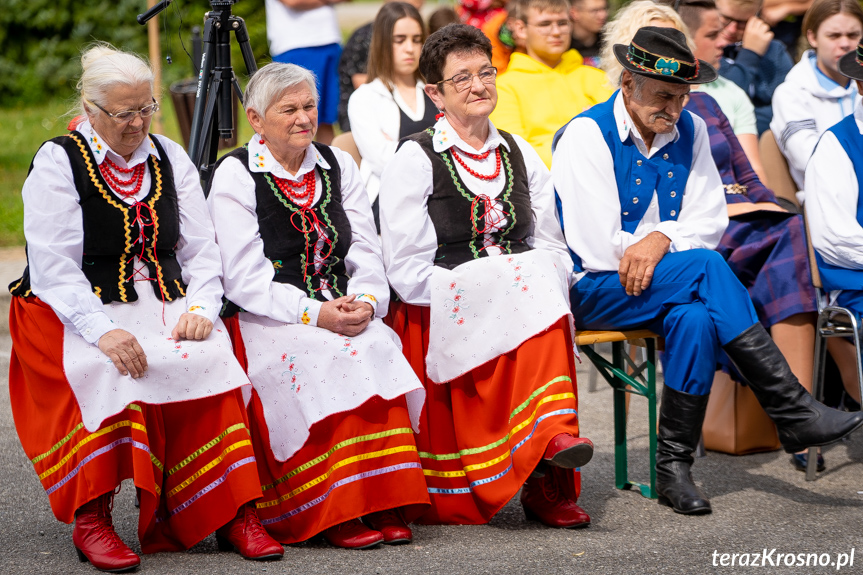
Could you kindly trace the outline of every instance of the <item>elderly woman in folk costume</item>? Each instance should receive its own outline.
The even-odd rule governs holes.
[[[46,142],[37,153],[23,188],[28,265],[23,278],[13,284],[10,323],[13,345],[9,380],[12,409],[21,442],[47,492],[54,515],[63,522],[75,522],[72,538],[80,559],[109,572],[136,568],[141,559],[119,539],[112,526],[111,507],[114,491],[123,479],[133,478],[140,498],[139,537],[144,553],[188,549],[216,530],[220,548],[234,548],[250,559],[281,558],[284,549],[263,531],[250,502],[262,496],[240,391],[249,381],[230,353],[231,343],[218,314],[221,297],[219,253],[195,168],[179,145],[163,137],[148,135],[151,117],[158,107],[153,94],[153,74],[144,60],[99,44],[84,53],[79,91],[86,120],[70,133]]]
[[[579,438],[573,349],[567,291],[571,263],[555,214],[554,194],[548,170],[526,140],[497,130],[488,118],[497,100],[490,42],[479,30],[456,23],[429,36],[420,58],[420,68],[427,81],[425,91],[444,115],[432,128],[406,138],[383,175],[380,197],[382,241],[388,279],[401,300],[390,319],[418,376],[425,382],[427,396],[417,441],[433,507],[418,520],[424,523],[485,524],[525,485],[520,499],[528,517],[555,527],[587,526],[591,518],[576,504],[581,480],[576,469],[589,461],[594,449],[589,439]]]
[[[303,541],[321,532],[332,545],[360,548],[412,540],[406,524],[429,504],[413,434],[424,397],[422,386],[402,356],[397,336],[379,319],[386,313],[389,294],[370,204],[357,167],[348,154],[312,141],[317,128],[317,94],[313,74],[299,66],[273,63],[262,68],[251,79],[246,90],[247,117],[256,134],[247,145],[223,157],[215,171],[208,200],[225,269],[224,288],[231,305],[226,309],[237,355],[245,366],[255,389],[249,407],[253,442],[264,487],[258,511],[267,530],[282,543]]]

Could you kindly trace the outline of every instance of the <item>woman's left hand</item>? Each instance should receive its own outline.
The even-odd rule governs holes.
[[[183,313],[180,317],[177,324],[172,331],[172,336],[175,341],[182,339],[193,340],[201,340],[206,339],[213,329],[213,323],[205,317],[196,314],[188,313]]]

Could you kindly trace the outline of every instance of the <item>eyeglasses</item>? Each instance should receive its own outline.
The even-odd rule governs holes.
[[[126,110],[115,113],[111,113],[95,102],[90,102],[111,118],[117,123],[125,123],[130,121],[138,114],[143,118],[148,118],[155,114],[160,108],[158,103],[153,98],[153,103],[138,110]]]
[[[468,89],[472,86],[474,77],[478,77],[483,84],[494,84],[497,73],[497,67],[490,66],[481,69],[477,74],[463,73],[459,73],[448,79],[442,80],[436,84],[448,83],[452,83],[457,92],[462,92]]]
[[[722,25],[723,29],[729,27],[732,23],[736,24],[737,29],[741,30],[745,28],[749,19],[742,20],[731,18],[721,13],[719,14],[720,20],[720,24]]]
[[[543,35],[548,35],[552,33],[555,25],[556,25],[560,31],[569,30],[571,27],[571,21],[568,19],[563,19],[559,20],[547,20],[536,23],[525,23],[529,26],[533,26]]]

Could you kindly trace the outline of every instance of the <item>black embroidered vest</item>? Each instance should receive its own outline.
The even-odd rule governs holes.
[[[428,199],[428,212],[436,231],[438,243],[434,264],[451,270],[460,264],[489,255],[483,245],[484,235],[486,202],[480,200],[465,184],[458,173],[451,149],[439,154],[434,151],[432,141],[433,129],[429,129],[405,138],[402,142],[409,140],[417,142],[431,160],[433,176],[433,193]],[[507,227],[491,234],[491,241],[505,253],[521,253],[531,249],[526,242],[534,233],[534,221],[531,206],[527,174],[523,157],[517,144],[508,132],[499,131],[511,150],[500,145],[502,169],[505,178],[503,191],[494,199],[503,205],[503,210],[507,215]]]
[[[342,204],[340,167],[334,154],[327,146],[315,143],[316,148],[332,169],[323,170],[320,166],[316,166],[322,187],[321,198],[305,211],[284,196],[269,173],[249,172],[255,182],[256,208],[260,235],[264,246],[264,254],[273,264],[275,271],[273,281],[293,285],[306,293],[312,299],[325,300],[317,292],[329,288],[335,297],[346,295],[349,276],[344,261],[352,241],[351,226]],[[315,247],[320,237],[313,224],[315,217],[332,243],[324,243],[320,272],[315,269]],[[248,170],[249,150],[244,145],[220,158],[219,163],[228,157],[235,157]],[[232,313],[229,305],[225,313]]]
[[[172,168],[165,152],[156,137],[151,138],[162,160],[149,155],[147,162],[150,175],[150,191],[138,207],[125,204],[111,192],[84,137],[78,131],[49,140],[64,149],[70,160],[75,187],[79,195],[84,235],[83,245],[82,271],[103,303],[136,301],[138,296],[135,290],[133,267],[135,255],[146,261],[150,279],[154,278],[152,289],[159,298],[168,301],[184,296],[186,287],[182,280],[181,269],[174,250],[179,239],[180,221]],[[29,265],[20,280],[9,286],[13,296],[30,296]],[[144,246],[140,244],[141,235],[139,222],[144,224]]]

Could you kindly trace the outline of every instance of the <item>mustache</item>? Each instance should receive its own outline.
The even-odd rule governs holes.
[[[663,119],[669,122],[674,123],[675,119],[670,115],[664,112],[658,112],[650,116],[651,123],[654,123],[658,119]]]

